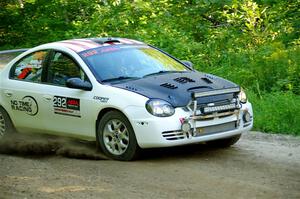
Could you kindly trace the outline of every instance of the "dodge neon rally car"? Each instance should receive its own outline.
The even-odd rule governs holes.
[[[96,142],[105,154],[114,159],[121,160],[132,160],[141,148],[165,147],[204,142],[218,144],[224,146],[229,146],[235,143],[243,132],[250,130],[253,124],[253,114],[251,105],[247,100],[245,93],[238,85],[216,76],[195,71],[189,61],[181,61],[154,47],[138,41],[120,38],[95,38],[91,39],[76,39],[51,43],[39,46],[26,51],[11,61],[0,73],[0,136],[7,134],[14,129],[20,132],[33,132],[68,136]]]

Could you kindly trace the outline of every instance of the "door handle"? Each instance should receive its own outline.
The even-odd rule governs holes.
[[[53,98],[49,95],[43,95],[43,98],[47,101],[51,101],[52,99]]]
[[[11,97],[13,94],[13,92],[8,90],[5,90],[4,92],[7,97]]]

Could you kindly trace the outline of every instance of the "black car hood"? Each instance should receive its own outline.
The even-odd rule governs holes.
[[[121,82],[111,84],[111,86],[131,91],[142,95],[147,97],[151,99],[161,99],[167,101],[175,107],[183,107],[187,105],[191,100],[191,94],[194,92],[200,92],[221,89],[237,87],[237,85],[231,82],[221,78],[208,74],[192,71],[188,71],[190,72],[167,73],[150,76],[143,78],[131,81]],[[200,103],[207,103],[215,101],[220,101],[231,97],[227,95],[217,95],[215,96],[210,96],[202,98]]]

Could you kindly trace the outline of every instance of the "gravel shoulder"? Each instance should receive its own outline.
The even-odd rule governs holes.
[[[251,132],[244,135],[238,143],[230,148],[226,149],[211,148],[202,144],[182,147],[148,150],[144,152],[140,160],[132,162],[123,162],[107,160],[90,160],[88,156],[84,159],[66,157],[59,155],[18,155],[0,154],[0,198],[226,198],[300,198],[300,141],[299,137],[265,134],[257,132]]]

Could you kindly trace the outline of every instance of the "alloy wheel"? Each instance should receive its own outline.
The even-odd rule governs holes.
[[[125,124],[121,121],[117,119],[110,119],[106,124],[103,133],[103,139],[105,147],[108,151],[114,155],[121,155],[125,152],[129,145],[129,133],[127,128]]]

